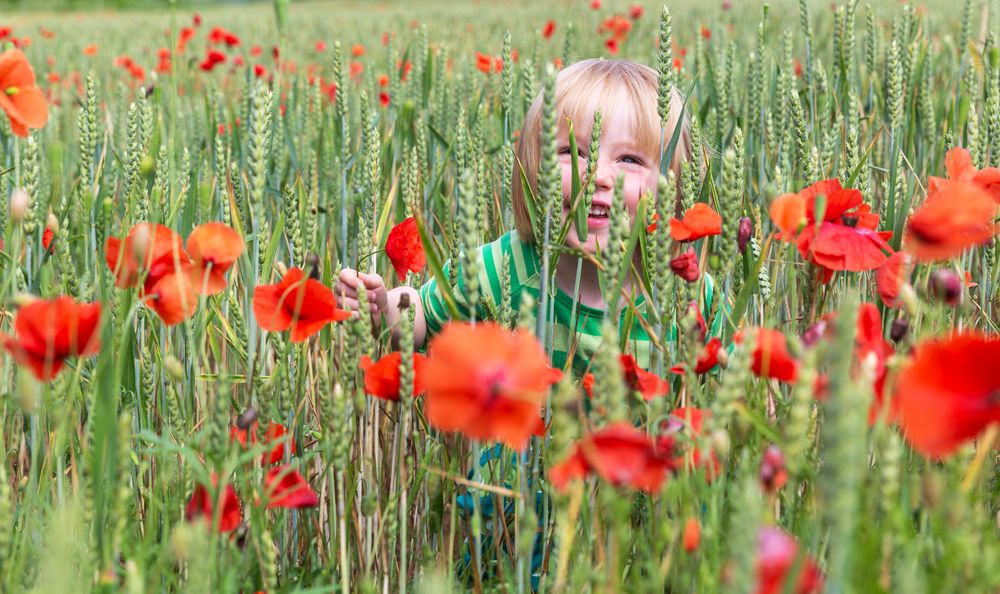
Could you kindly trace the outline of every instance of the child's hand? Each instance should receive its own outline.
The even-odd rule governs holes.
[[[345,268],[340,271],[339,278],[333,289],[335,294],[337,306],[341,309],[352,312],[352,317],[357,317],[359,313],[358,290],[367,289],[368,305],[370,314],[385,313],[388,309],[388,302],[387,291],[382,277],[377,274],[370,274],[360,273],[355,270]]]

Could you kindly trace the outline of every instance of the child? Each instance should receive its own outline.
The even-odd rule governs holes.
[[[624,60],[589,59],[568,66],[557,75],[555,104],[559,122],[558,153],[562,172],[563,218],[569,215],[572,184],[571,159],[577,158],[581,176],[586,169],[588,145],[595,111],[600,111],[603,119],[595,178],[596,188],[587,221],[587,240],[581,243],[574,227],[570,225],[565,244],[594,254],[597,245],[608,246],[610,208],[614,199],[614,184],[619,175],[624,177],[623,197],[633,225],[645,223],[635,220],[638,201],[645,192],[655,196],[659,174],[659,151],[671,139],[683,106],[678,92],[672,89],[669,121],[663,130],[657,112],[658,72],[642,64]],[[580,272],[575,313],[573,299],[579,258],[568,255],[559,258],[555,271],[556,287],[552,325],[553,367],[564,368],[571,353],[573,370],[582,374],[601,342],[600,329],[606,309],[598,280],[598,269],[584,258]],[[516,228],[480,249],[480,289],[483,298],[497,305],[501,300],[500,272],[505,258],[510,260],[510,290],[512,307],[516,311],[525,292],[538,300],[541,266],[519,173],[515,164],[511,197]],[[406,293],[415,307],[414,340],[418,347],[440,330],[450,317],[435,278],[417,289],[405,285],[388,291],[381,276],[343,269],[334,290],[341,308],[357,311],[357,290],[367,288],[371,314],[384,316],[390,329],[398,328],[400,298]],[[526,115],[516,152],[532,188],[537,188],[542,116],[542,94],[538,94]],[[642,325],[634,323],[630,337],[638,361],[642,364],[649,362],[650,341]],[[676,171],[691,152],[689,128],[685,121],[671,167]],[[634,301],[640,314],[645,310],[645,303],[631,274],[624,291],[638,296]],[[573,122],[579,155],[569,155],[567,116]],[[459,312],[467,317],[470,312],[459,303]],[[624,318],[626,300],[618,306]],[[460,280],[458,294],[464,288]]]

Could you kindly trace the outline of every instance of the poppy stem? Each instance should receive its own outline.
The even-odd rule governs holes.
[[[976,454],[965,475],[961,484],[961,489],[962,493],[968,493],[971,489],[984,463],[988,453],[992,452],[994,444],[1000,434],[1000,427],[995,423],[989,426],[985,433],[976,450]]]

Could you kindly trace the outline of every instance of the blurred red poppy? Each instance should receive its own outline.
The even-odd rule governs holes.
[[[387,354],[374,363],[367,355],[362,356],[360,366],[364,374],[364,384],[366,393],[385,400],[398,401],[400,389],[400,367],[401,355],[398,351]],[[424,377],[427,358],[422,353],[413,353],[413,392],[414,396],[420,396],[424,391]]]
[[[713,337],[705,346],[702,352],[697,358],[694,373],[700,375],[706,373],[714,368],[719,362],[719,355],[722,345],[720,337]],[[685,369],[684,363],[673,365],[670,370],[672,373],[683,374]]]
[[[198,288],[191,278],[192,270],[190,263],[185,263],[182,267],[161,277],[147,289],[139,292],[144,304],[155,312],[167,326],[175,325],[186,319],[190,318],[196,311],[198,303]]]
[[[674,409],[668,419],[662,422],[660,427],[661,433],[659,439],[676,442],[676,438],[681,435],[687,435],[692,442],[702,435],[705,421],[710,415],[709,411],[694,407],[681,407]],[[674,463],[677,469],[686,467],[689,461],[692,469],[704,469],[706,481],[711,482],[721,473],[721,464],[713,451],[709,451],[707,457],[700,447],[691,447],[690,452],[678,450]]]
[[[544,26],[541,33],[543,38],[548,39],[552,36],[555,30],[556,24],[554,20],[548,20]]]
[[[953,452],[964,443],[974,438],[989,425],[1000,422],[1000,365],[1000,340],[997,336],[971,332],[942,338],[933,338],[918,345],[914,350],[914,356],[897,377],[895,388],[895,399],[904,436],[913,448],[929,457],[940,458]]]
[[[1000,226],[994,222],[997,211],[997,204],[989,193],[974,183],[950,180],[939,180],[935,185],[935,190],[929,194],[923,204],[912,213],[907,221],[905,235],[905,249],[921,262],[946,260],[959,255],[967,249],[982,244],[1000,232]]]
[[[291,438],[283,424],[270,421],[264,439],[264,443],[270,446],[270,450],[265,452],[261,458],[261,465],[275,464],[282,461],[285,457],[286,448],[290,456],[296,453],[295,442]],[[238,442],[244,449],[256,446],[258,442],[257,435],[259,423],[255,420],[248,429],[240,429],[235,426],[230,429],[230,441]]]
[[[685,212],[683,219],[672,218],[670,222],[671,237],[676,241],[694,241],[703,237],[721,234],[721,228],[722,220],[720,215],[706,203],[697,203]]]
[[[691,553],[697,550],[700,544],[700,526],[696,518],[691,517],[686,520],[682,534],[683,547],[686,552]]]
[[[8,49],[0,54],[0,107],[8,116],[12,132],[19,137],[28,137],[28,128],[42,128],[48,120],[48,108],[42,91],[37,87],[34,71],[24,54],[18,49]]]
[[[88,57],[92,57],[96,55],[98,51],[98,48],[97,44],[89,44],[83,48],[82,52],[84,56]]]
[[[54,233],[51,227],[47,226],[43,231],[42,240],[43,249],[47,251],[49,250],[54,237]]]
[[[493,59],[492,57],[477,51],[475,54],[476,58],[476,68],[482,72],[488,74],[490,73],[493,67]]]
[[[670,393],[670,384],[658,376],[639,367],[633,355],[629,354],[622,354],[619,359],[625,381],[629,388],[641,394],[644,399],[648,401],[656,397]]]
[[[471,324],[452,322],[430,341],[428,360],[424,368],[424,385],[426,390],[425,413],[431,425],[442,431],[459,431],[469,439],[485,441],[500,441],[517,450],[523,450],[539,416],[539,411],[549,386],[559,380],[561,372],[548,366],[548,356],[533,335],[523,329],[510,332],[493,322]]]
[[[644,6],[640,4],[631,4],[629,10],[629,17],[634,20],[638,20],[643,16],[644,12]]]
[[[787,341],[784,335],[778,330],[767,328],[759,328],[755,329],[756,337],[756,342],[753,352],[752,372],[759,377],[771,378],[788,383],[793,383],[797,380],[798,366],[798,361],[791,356],[787,349]]]
[[[192,278],[198,291],[205,295],[214,295],[223,291],[227,284],[225,274],[244,252],[244,241],[234,229],[220,222],[209,222],[196,227],[187,238],[187,252],[193,264]]]
[[[66,296],[61,296],[51,300],[38,299],[23,307],[17,312],[14,322],[15,337],[3,337],[3,346],[19,364],[26,366],[40,381],[50,381],[64,368],[66,359],[72,357],[86,357],[95,354],[100,348],[99,324],[101,312],[101,303],[81,304]]]
[[[789,591],[799,594],[809,594],[821,592],[823,585],[823,576],[814,560],[806,554],[797,573],[798,577],[793,588],[786,588],[785,583],[793,574],[800,556],[798,543],[779,528],[764,526],[758,531],[756,563],[757,594],[778,594]]]
[[[119,288],[133,288],[143,282],[145,290],[150,290],[161,278],[188,264],[190,259],[182,247],[182,240],[179,234],[166,226],[153,223],[142,222],[133,226],[123,241],[113,237],[107,238],[105,245],[105,262],[116,278],[115,286]]]
[[[897,252],[887,259],[878,269],[876,276],[876,286],[879,295],[885,305],[891,308],[895,308],[901,305],[899,298],[905,286],[909,284],[909,279],[912,269],[912,256],[905,252]]]
[[[354,57],[362,57],[365,53],[365,49],[363,45],[358,44],[354,44],[351,49],[351,55]]]
[[[990,194],[994,201],[1000,204],[1000,169],[993,167],[986,167],[981,170],[976,170],[970,154],[966,148],[956,147],[948,151],[945,158],[945,165],[948,177],[951,180],[973,183]],[[940,184],[940,178],[929,176],[929,192],[934,193]]]
[[[326,51],[327,47],[325,42],[321,40],[319,40],[315,42],[314,48],[317,53],[322,53]]]
[[[625,422],[619,422],[608,426],[590,434],[579,440],[568,457],[549,470],[549,479],[558,491],[565,491],[570,481],[584,479],[592,473],[616,487],[627,487],[657,494],[669,472],[675,470],[674,452],[669,446],[672,442],[655,443],[645,432]]]
[[[386,254],[390,260],[401,283],[405,280],[407,272],[420,273],[426,265],[426,258],[415,217],[408,217],[390,230],[385,247]]]
[[[271,468],[265,477],[265,489],[268,496],[267,508],[279,508],[293,509],[318,506],[319,501],[318,497],[306,480],[298,471],[288,465],[282,465]]]
[[[685,251],[678,255],[671,258],[670,263],[671,271],[676,275],[689,283],[697,281],[700,277],[700,272],[698,264],[698,257],[693,247],[688,247]]]
[[[241,521],[241,504],[232,485],[227,483],[219,496],[221,507],[219,522],[215,529],[219,532],[228,532],[237,528]],[[197,484],[185,510],[185,519],[190,522],[203,518],[207,522],[212,522],[215,507],[211,496],[204,485]],[[217,477],[213,474],[211,478],[213,486],[217,486],[218,482]]]
[[[291,342],[302,342],[318,332],[328,323],[341,321],[350,317],[350,313],[337,309],[333,292],[318,281],[306,277],[300,268],[290,268],[279,283],[270,285],[259,285],[254,289],[253,306],[254,314],[261,329],[271,332],[291,330]]]
[[[217,65],[225,62],[226,56],[221,52],[217,50],[209,50],[201,63],[199,63],[199,68],[204,71],[212,71]]]
[[[806,211],[805,200],[798,194],[791,193],[779,196],[772,203],[769,210],[771,220],[779,230],[778,239],[788,242],[794,242],[800,228],[806,223]]]
[[[613,37],[606,40],[604,44],[610,55],[618,55],[619,51],[618,39]]]

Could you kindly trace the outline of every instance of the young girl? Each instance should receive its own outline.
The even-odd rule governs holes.
[[[677,122],[683,106],[678,91],[671,89],[670,119],[662,130],[657,112],[658,72],[642,64],[624,60],[589,59],[568,66],[557,75],[555,104],[559,122],[558,153],[562,172],[563,218],[571,211],[572,159],[577,158],[580,174],[586,170],[588,148],[595,111],[600,111],[603,118],[595,176],[596,188],[587,220],[587,240],[581,242],[572,224],[564,243],[594,255],[597,246],[607,247],[615,181],[621,175],[624,179],[623,197],[633,225],[645,223],[635,220],[639,198],[647,192],[655,196],[659,176],[661,137],[665,147],[678,125],[683,127],[671,167],[676,171],[691,152],[688,124]],[[573,370],[583,373],[601,342],[600,329],[606,310],[595,266],[585,258],[580,272],[575,315],[573,299],[578,272],[578,258],[567,255],[559,258],[555,272],[556,289],[552,322],[553,366],[564,369],[571,352]],[[540,260],[516,164],[511,188],[515,229],[479,249],[481,298],[499,305],[503,290],[500,279],[504,259],[509,259],[511,306],[516,311],[526,292],[537,300],[540,286]],[[366,288],[372,316],[383,316],[397,339],[400,298],[406,293],[415,307],[414,340],[418,347],[439,331],[450,318],[436,279],[430,280],[418,290],[405,285],[388,291],[381,276],[344,268],[334,289],[340,308],[358,311],[357,291]],[[533,189],[537,188],[542,118],[542,94],[538,95],[529,108],[515,152]],[[640,324],[633,324],[630,340],[639,364],[649,364],[650,339]],[[626,280],[625,292],[639,296],[633,300],[640,315],[647,306],[633,278]],[[567,117],[573,122],[579,155],[570,155]],[[459,313],[468,318],[469,311],[459,303]],[[618,308],[624,318],[626,301]],[[460,280],[457,293],[461,294],[465,286]]]

